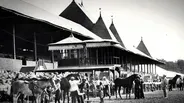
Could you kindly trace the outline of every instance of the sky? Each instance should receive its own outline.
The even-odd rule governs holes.
[[[184,0],[82,0],[85,8],[88,13],[93,21],[97,21],[99,14],[99,8],[101,8],[101,13],[104,21],[107,27],[109,27],[111,23],[111,17],[113,14],[113,21],[118,32],[122,40],[126,47],[133,47],[133,46],[137,47],[142,37],[145,44],[148,50],[153,57],[160,59],[164,59],[170,61],[175,61],[179,59],[184,59],[184,18]],[[54,14],[55,15],[59,15],[73,0],[22,0],[27,2],[43,9]],[[74,0],[77,2],[81,2],[81,0]]]

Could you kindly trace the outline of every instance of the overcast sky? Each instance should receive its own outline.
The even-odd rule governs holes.
[[[83,0],[83,3],[86,10],[90,15],[91,19],[95,21],[99,18],[99,8],[102,8],[102,16],[107,26],[109,27],[111,20],[111,15],[113,15],[114,23],[126,47],[137,46],[143,36],[143,40],[149,51],[152,56],[157,58],[175,61],[178,59],[184,59],[184,4],[184,0]],[[72,0],[23,0],[44,9],[54,14],[54,15],[58,15],[70,4]],[[77,2],[81,2],[81,0],[76,0]]]

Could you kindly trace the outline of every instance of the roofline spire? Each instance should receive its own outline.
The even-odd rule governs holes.
[[[111,15],[111,20],[113,25],[113,15]]]
[[[71,33],[70,37],[74,37],[73,32],[71,27]]]
[[[141,41],[143,41],[143,37],[141,35]]]
[[[81,6],[83,6],[83,0],[81,0]]]
[[[101,16],[101,8],[99,8],[100,18]]]

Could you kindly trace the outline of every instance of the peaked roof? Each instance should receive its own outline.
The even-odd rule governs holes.
[[[76,43],[81,42],[83,41],[73,36],[73,34],[70,35],[70,36],[66,38],[55,43],[51,43],[52,45],[55,44],[65,44]]]
[[[141,37],[141,40],[138,46],[137,45],[137,49],[141,51],[147,55],[151,57],[150,53],[149,52],[142,39]]]
[[[101,39],[101,38],[95,35],[95,34],[88,30],[84,27],[76,23],[62,17],[55,15],[52,14],[47,11],[33,5],[22,0],[0,0],[0,7],[3,7],[1,8],[10,12],[12,12],[20,16],[21,16],[32,19],[40,21],[54,26],[65,30],[68,31],[70,31],[72,27],[72,29],[74,33],[80,35],[94,39]]]
[[[82,4],[77,3],[75,0],[73,0],[70,4],[59,16],[61,16],[70,20],[79,24],[80,24],[89,30],[91,30],[91,29],[93,25],[94,21],[90,20],[92,19],[89,15],[87,11],[85,9],[82,2]]]
[[[109,28],[115,37],[118,42],[119,42],[121,46],[125,47],[124,44],[121,39],[118,32],[117,31],[117,30],[114,25],[113,20]]]
[[[95,33],[95,34],[103,39],[112,39],[107,27],[106,26],[104,22],[102,16],[101,18],[101,13],[97,21],[94,25],[92,29],[92,32]]]

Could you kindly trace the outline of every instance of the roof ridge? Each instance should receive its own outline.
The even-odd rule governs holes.
[[[137,49],[141,51],[147,55],[151,57],[152,57],[147,48],[143,41],[142,37],[141,36],[141,40],[138,46],[137,45]]]
[[[109,28],[116,39],[120,44],[121,46],[125,47],[125,46],[116,28],[113,22],[113,18],[112,21],[109,27]]]
[[[80,3],[75,0],[72,0],[75,2],[73,3],[77,3],[76,4],[84,13],[92,23],[95,23],[95,21],[91,16],[86,9],[85,10],[84,3],[81,7]]]
[[[44,9],[40,7],[28,2],[23,0],[18,0],[28,4],[40,9],[49,13],[53,15],[55,15],[55,14]]]
[[[99,36],[99,37],[101,37],[102,39],[112,39],[111,35],[110,35],[110,32],[107,27],[101,15],[99,17],[95,24],[93,25],[92,30],[92,32]],[[105,34],[101,34],[103,33],[106,32]],[[108,33],[107,35],[106,33]],[[98,29],[97,26],[98,26]],[[100,27],[100,28],[99,27]],[[100,29],[100,30],[99,30]]]

